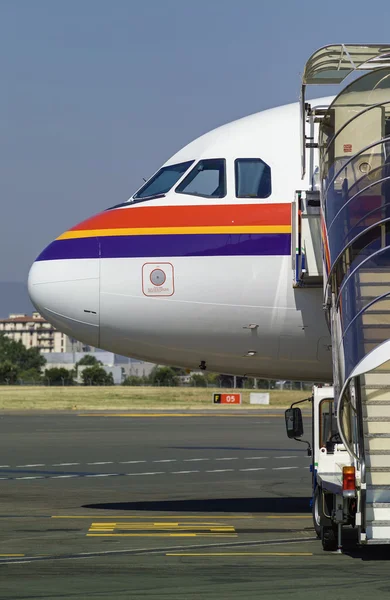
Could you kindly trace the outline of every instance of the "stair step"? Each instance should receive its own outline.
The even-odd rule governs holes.
[[[381,283],[361,283],[360,286],[362,296],[368,296],[368,295],[377,297],[390,291],[390,283]]]
[[[377,325],[386,324],[390,323],[390,311],[386,313],[378,312],[368,311],[362,314],[362,322],[364,327],[371,325]]]
[[[371,403],[367,403],[362,404],[362,411],[364,419],[372,420],[373,419],[387,420],[390,421],[390,401],[386,404]]]
[[[379,521],[377,522],[367,523],[366,528],[367,540],[384,540],[390,538],[390,521]]]
[[[366,523],[377,521],[383,521],[390,520],[390,502],[374,502],[368,503],[367,501],[366,506]]]
[[[378,486],[390,485],[390,467],[386,468],[372,468],[368,467],[366,470],[366,481],[367,485]]]
[[[387,282],[390,283],[390,270],[382,271],[378,271],[359,271],[359,280],[361,284],[370,283],[383,283]]]
[[[367,484],[366,495],[366,505],[372,503],[386,503],[384,504],[390,503],[390,485],[384,485],[378,486]]]
[[[383,328],[376,326],[368,327],[364,326],[361,330],[363,341],[375,341],[379,342],[381,341],[385,341],[390,338],[390,326],[386,324]]]
[[[390,451],[390,437],[377,437],[365,436],[365,448],[369,448],[369,452],[371,453],[378,451]]]
[[[373,385],[378,386],[389,385],[389,393],[390,391],[390,373],[382,371],[375,370],[364,374],[361,378],[361,383],[364,385]]]
[[[374,435],[374,438],[378,434],[390,434],[390,421],[388,420],[372,417],[374,418],[364,418],[364,434]]]
[[[381,468],[390,470],[390,452],[378,454],[372,453],[367,449],[365,455],[366,461],[366,470],[370,470]]]
[[[385,299],[379,301],[367,309],[367,312],[374,312],[390,311],[390,299],[383,298]],[[368,295],[364,295],[362,294],[357,302],[360,306],[362,308],[367,305],[371,301],[376,299],[380,294]]]

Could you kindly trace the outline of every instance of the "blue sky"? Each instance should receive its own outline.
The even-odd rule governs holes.
[[[63,231],[92,214],[128,198],[138,186],[173,153],[192,139],[221,124],[274,105],[297,101],[299,94],[300,74],[307,58],[317,47],[334,42],[390,42],[388,19],[390,11],[388,1],[376,0],[374,11],[362,0],[353,3],[280,0],[269,2],[255,0],[118,0],[0,0],[0,190],[1,206],[0,231],[0,280],[24,281],[31,263],[42,248]]]

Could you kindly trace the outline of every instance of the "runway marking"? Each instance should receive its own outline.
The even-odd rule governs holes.
[[[288,466],[283,466],[281,467],[268,468],[266,467],[257,467],[237,469],[210,469],[202,471],[198,469],[190,470],[168,471],[146,472],[136,472],[128,473],[124,472],[104,473],[68,473],[52,475],[41,471],[31,471],[31,473],[37,473],[27,476],[14,476],[0,477],[0,480],[7,481],[38,480],[36,479],[46,480],[68,478],[86,478],[109,477],[128,477],[163,475],[169,475],[193,473],[201,474],[235,472],[245,472],[267,470],[287,470],[303,468],[307,468],[308,467]]]
[[[189,515],[184,518],[191,520],[198,519],[245,519],[253,519],[253,516],[233,515],[225,515],[221,516],[217,515]],[[158,515],[158,517],[155,515],[152,516],[142,515],[142,519],[177,519],[178,521],[183,520],[183,515]],[[49,518],[58,519],[87,519],[91,520],[91,515],[53,515]],[[141,517],[138,515],[116,515],[111,518],[120,519],[138,519]],[[110,518],[106,515],[93,515],[92,518],[95,519],[105,519]]]
[[[225,457],[197,457],[180,459],[176,458],[148,460],[144,459],[140,460],[112,461],[96,461],[83,463],[81,462],[65,462],[48,464],[40,463],[17,465],[13,467],[10,465],[0,465],[0,469],[21,468],[32,468],[52,466],[56,467],[79,466],[85,465],[90,466],[94,466],[118,464],[118,465],[131,464],[161,463],[180,462],[193,462],[216,461],[258,460],[266,460],[271,458],[268,456],[229,456]],[[272,459],[295,459],[299,460],[306,457],[298,455],[290,455],[288,456],[273,456]],[[303,468],[311,468],[306,466]]]
[[[180,521],[174,522],[170,521],[162,522],[145,522],[141,521],[131,522],[122,522],[117,520],[109,522],[105,521],[101,522],[92,522],[86,535],[88,537],[194,537],[238,537],[234,526],[223,523],[196,522],[192,522],[192,519],[182,519]]]
[[[265,518],[270,519],[312,519],[312,515],[311,514],[309,515],[270,515],[265,517]]]
[[[142,473],[127,473],[123,475],[130,476],[147,475],[151,475],[166,474],[166,472],[146,472]]]
[[[178,551],[198,550],[202,549],[206,550],[210,548],[230,548],[264,546],[268,546],[286,544],[299,544],[303,542],[318,542],[317,537],[305,537],[301,538],[292,538],[272,540],[266,540],[236,542],[231,541],[219,543],[195,544],[176,546],[172,546],[168,548],[144,548],[116,550],[109,550],[93,552],[88,552],[58,555],[36,556],[15,557],[10,559],[6,558],[0,560],[0,564],[4,565],[17,563],[24,564],[39,562],[88,559],[107,556],[134,555],[141,555],[166,554],[167,552]]]
[[[296,456],[295,455],[292,455],[288,456],[278,456],[272,457],[275,459],[285,459],[296,458]]]
[[[313,556],[313,553],[305,552],[243,552],[209,553],[170,553],[170,552],[165,554],[168,556],[196,556],[200,557],[211,556],[233,556],[237,557],[242,556],[261,556],[284,557],[301,556],[299,557],[308,556]]]
[[[285,470],[296,469],[299,467],[295,466],[284,466],[286,467],[282,467],[272,468],[272,470]]]
[[[90,474],[84,476],[86,477],[106,477],[117,476],[120,474],[112,473],[105,473],[101,474]]]
[[[247,468],[243,469],[240,469],[240,471],[255,471],[266,470],[266,468]]]
[[[231,472],[235,470],[233,469],[217,469],[213,470],[207,470],[204,472],[209,473],[214,473]]]
[[[114,413],[98,414],[94,413],[88,414],[78,414],[77,417],[88,417],[111,418],[189,418],[205,417],[230,418],[238,418],[236,417],[245,418],[261,417],[272,418],[285,418],[283,414],[266,414],[262,415],[258,413],[252,414],[239,414],[239,412],[232,414],[226,414],[214,412],[197,414],[179,413]],[[309,415],[302,415],[308,418]]]
[[[170,472],[173,474],[183,474],[196,473],[200,472],[197,470],[182,470],[184,471],[180,471]]]

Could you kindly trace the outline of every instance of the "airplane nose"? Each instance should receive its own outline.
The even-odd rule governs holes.
[[[77,255],[72,247],[67,248],[59,241],[54,242],[44,250],[31,267],[28,278],[28,290],[31,301],[42,316],[58,329],[68,335],[86,344],[99,347],[99,286],[100,272],[98,238],[89,239],[89,251],[86,256],[82,253]]]

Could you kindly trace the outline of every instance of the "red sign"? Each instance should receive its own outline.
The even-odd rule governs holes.
[[[347,153],[351,153],[352,151],[352,144],[344,144],[343,147],[344,152]]]
[[[214,404],[226,404],[230,405],[235,404],[241,404],[241,394],[239,393],[216,393],[218,394],[213,394],[213,400]]]

